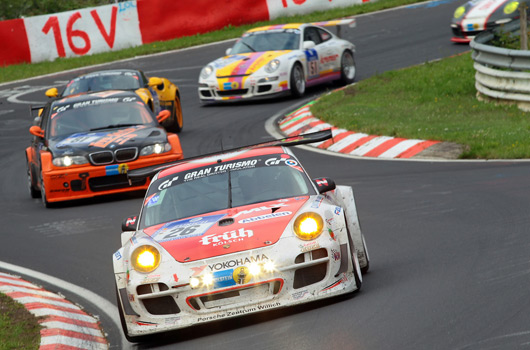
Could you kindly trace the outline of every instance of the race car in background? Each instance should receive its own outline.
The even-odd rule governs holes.
[[[82,75],[70,81],[60,94],[57,88],[51,88],[46,91],[47,97],[64,97],[87,92],[96,92],[108,90],[130,90],[135,92],[156,115],[162,110],[167,110],[171,113],[170,117],[161,124],[169,131],[179,133],[183,127],[183,117],[180,97],[180,93],[178,87],[166,78],[154,77],[148,78],[141,70],[123,69],[113,69],[94,72]]]
[[[288,147],[326,140],[331,137],[331,129],[192,158],[163,166],[132,171],[128,175],[132,181],[147,176],[154,176],[138,216],[131,216],[122,222],[121,247],[113,256],[117,302],[124,333],[129,341],[136,342],[146,340],[144,336],[200,324],[303,303],[354,292],[361,288],[362,274],[369,269],[369,258],[357,213],[353,190],[348,186],[338,186],[329,178],[310,179],[299,161]]]
[[[110,91],[81,94],[49,101],[40,111],[29,131],[33,136],[30,146],[26,150],[28,188],[32,198],[40,198],[47,208],[54,202],[84,198],[135,190],[146,190],[149,184],[148,179],[129,182],[126,174],[129,170],[182,159],[183,155],[178,135],[171,133],[167,133],[159,123],[170,116],[170,112],[164,109],[155,117],[138,95],[129,91]]]
[[[347,19],[314,23],[273,25],[255,28],[248,31],[226,52],[227,56],[218,59],[205,66],[200,72],[198,93],[201,102],[216,102],[274,96],[289,93],[296,97],[302,96],[308,86],[336,80],[343,84],[349,84],[354,81],[356,70],[354,58],[355,46],[350,42],[342,39],[323,27],[350,25],[354,27],[355,19]]]
[[[490,30],[519,18],[520,14],[519,9],[520,4],[528,6],[528,0],[517,1],[513,0],[472,0],[461,6],[455,10],[451,25],[453,36],[451,40],[456,43],[468,43],[479,33],[486,30]]]

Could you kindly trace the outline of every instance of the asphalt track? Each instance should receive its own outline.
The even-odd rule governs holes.
[[[47,210],[27,193],[23,150],[29,143],[29,103],[44,101],[44,89],[72,78],[80,72],[69,72],[0,86],[0,225],[1,229],[0,270],[10,272],[5,266],[17,265],[23,268],[18,274],[51,290],[61,292],[70,300],[83,305],[88,312],[99,316],[112,348],[203,349],[463,349],[509,349],[530,348],[530,263],[529,162],[419,162],[347,159],[297,148],[295,152],[313,177],[329,176],[338,183],[354,186],[359,213],[371,258],[371,270],[365,277],[362,291],[351,298],[339,298],[294,308],[205,325],[161,336],[159,342],[136,346],[122,342],[121,330],[115,324],[116,312],[107,306],[115,303],[111,257],[120,245],[121,219],[138,211],[142,194],[110,197],[73,203]],[[150,75],[165,76],[178,84],[182,92],[185,126],[180,139],[187,156],[271,139],[264,126],[270,117],[303,101],[289,99],[243,104],[202,107],[196,95],[197,79],[201,66],[223,54],[229,42],[204,47],[112,64],[106,67],[138,67]],[[462,1],[441,1],[358,17],[357,28],[344,31],[344,36],[357,44],[358,81],[380,72],[421,63],[465,51],[467,47],[450,43],[449,24],[453,11]],[[332,87],[309,89],[307,98],[318,96]],[[39,277],[29,278],[31,271],[39,271]],[[81,290],[68,291],[70,285],[77,285]]]

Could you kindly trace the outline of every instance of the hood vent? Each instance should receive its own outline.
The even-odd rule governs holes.
[[[226,226],[230,225],[234,223],[234,219],[232,218],[225,218],[227,219],[223,219],[218,222],[218,225],[221,226]]]

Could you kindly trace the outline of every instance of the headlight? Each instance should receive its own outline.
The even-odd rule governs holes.
[[[323,225],[323,221],[322,217],[318,214],[314,212],[307,212],[298,216],[295,220],[293,229],[297,237],[303,240],[311,240],[315,239],[322,233]]]
[[[205,67],[201,70],[200,76],[201,78],[206,79],[211,75],[214,69],[213,68],[211,65],[209,65]]]
[[[80,165],[87,164],[88,162],[87,158],[83,156],[64,156],[62,157],[58,157],[53,159],[52,161],[53,165],[61,167],[67,167],[73,165]]]
[[[458,18],[462,16],[465,12],[465,7],[463,6],[461,6],[457,8],[454,13],[454,18]]]
[[[154,270],[159,266],[160,262],[160,255],[159,251],[155,247],[148,245],[144,245],[135,249],[131,256],[131,262],[134,269],[139,272],[144,273],[148,273]]]
[[[171,145],[168,143],[157,143],[159,144],[150,145],[142,148],[141,153],[140,151],[140,156],[145,156],[153,154],[159,154],[167,152],[171,150]]]
[[[280,60],[276,59],[275,59],[271,61],[265,66],[265,71],[268,73],[272,73],[279,69],[280,64]]]
[[[517,10],[519,6],[519,2],[517,1],[513,1],[505,5],[504,9],[504,13],[506,14],[510,14]]]

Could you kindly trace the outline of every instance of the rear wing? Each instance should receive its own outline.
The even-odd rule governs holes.
[[[30,106],[30,114],[32,118],[40,117],[40,110],[44,108],[46,106],[42,105],[39,105],[41,106]]]
[[[134,179],[141,179],[154,176],[159,172],[163,170],[187,161],[209,157],[216,155],[220,155],[237,151],[256,148],[271,147],[282,146],[289,147],[323,141],[332,138],[332,133],[331,129],[327,129],[321,131],[295,136],[259,143],[241,147],[205,154],[198,156],[183,159],[160,165],[152,166],[131,170],[127,174],[130,183]]]
[[[349,26],[347,27],[352,28],[356,27],[356,19],[354,18],[345,18],[347,19],[329,20],[331,21],[313,22],[309,24],[320,26],[323,27],[327,27],[336,26],[337,28],[337,36],[341,38],[341,26]]]

